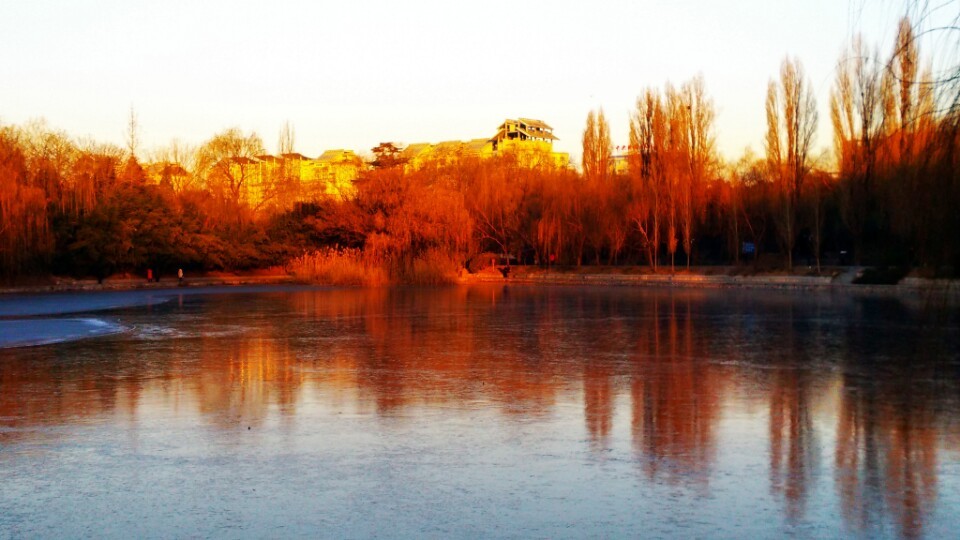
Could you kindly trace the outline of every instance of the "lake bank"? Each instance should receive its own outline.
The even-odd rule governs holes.
[[[221,274],[187,278],[181,283],[174,277],[149,282],[142,278],[119,277],[104,279],[101,283],[94,279],[80,279],[53,277],[47,282],[5,285],[0,286],[0,295],[54,292],[100,291],[151,290],[168,289],[178,287],[194,288],[199,287],[291,284],[303,283],[293,276],[282,274]]]
[[[505,278],[499,271],[489,270],[471,274],[465,273],[455,281],[462,285],[481,283],[510,283],[558,286],[588,285],[597,286],[676,288],[750,288],[796,290],[845,290],[867,292],[898,293],[934,292],[960,296],[960,280],[936,279],[908,276],[896,284],[858,284],[853,282],[863,268],[853,267],[838,268],[820,275],[746,271],[742,268],[720,267],[706,267],[672,272],[654,273],[645,268],[629,267],[588,267],[576,269],[544,269],[539,267],[513,266]],[[202,275],[185,279],[181,285],[176,278],[165,278],[158,282],[148,282],[144,279],[125,276],[108,278],[99,283],[95,280],[52,277],[47,281],[0,286],[0,295],[97,291],[157,290],[183,287],[187,288],[274,285],[330,285],[306,280],[293,275],[277,272],[253,272],[247,273]]]
[[[944,279],[932,279],[910,276],[903,278],[899,283],[886,285],[853,283],[861,269],[854,267],[843,268],[827,275],[804,275],[777,273],[737,273],[731,270],[712,269],[664,273],[637,272],[632,269],[607,269],[603,272],[570,271],[566,270],[557,271],[526,267],[512,267],[506,278],[498,272],[484,272],[461,276],[462,283],[516,283],[566,286],[577,285],[620,286],[670,288],[752,288],[798,290],[845,290],[869,292],[939,292],[955,295],[960,294],[960,281]]]

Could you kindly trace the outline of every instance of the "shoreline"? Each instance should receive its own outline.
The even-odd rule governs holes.
[[[851,268],[831,276],[816,276],[773,274],[731,275],[726,273],[695,271],[670,274],[648,273],[614,273],[609,270],[590,272],[522,267],[513,267],[507,278],[498,272],[488,271],[472,274],[464,274],[454,281],[454,285],[491,284],[514,284],[556,286],[593,286],[669,288],[762,289],[804,291],[832,291],[869,292],[899,294],[904,293],[938,293],[960,297],[960,280],[932,279],[908,276],[896,284],[854,284],[857,268]],[[285,274],[233,274],[188,278],[181,284],[173,277],[157,282],[147,282],[141,278],[109,278],[100,283],[92,279],[52,278],[52,283],[0,286],[0,297],[21,294],[148,290],[162,290],[182,288],[233,287],[264,285],[305,285],[328,286],[332,284],[309,281]]]
[[[187,278],[181,283],[175,278],[167,278],[157,282],[148,282],[142,278],[107,278],[101,284],[93,279],[52,278],[52,282],[47,284],[13,285],[0,286],[0,296],[22,294],[110,291],[156,290],[226,286],[304,284],[304,282],[288,275],[225,275],[223,276],[206,276]]]
[[[853,284],[857,269],[852,268],[847,271],[831,276],[812,276],[775,274],[737,275],[698,272],[667,274],[641,273],[585,273],[561,271],[522,270],[504,277],[498,273],[483,273],[463,275],[459,281],[464,284],[481,283],[523,284],[557,286],[574,286],[583,285],[592,286],[670,288],[759,289],[794,291],[841,291],[901,294],[933,292],[953,296],[960,296],[960,280],[906,277],[896,284]]]

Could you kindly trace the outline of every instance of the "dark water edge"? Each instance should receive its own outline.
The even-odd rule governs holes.
[[[578,287],[547,288],[489,285],[432,289],[338,290],[303,289],[175,295],[169,301],[98,311],[94,317],[122,321],[129,332],[75,342],[0,351],[0,536],[51,536],[618,537],[950,537],[960,523],[960,334],[957,309],[908,298],[771,291],[673,290]]]

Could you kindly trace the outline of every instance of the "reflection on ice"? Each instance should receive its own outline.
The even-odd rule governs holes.
[[[0,512],[0,528],[36,537],[49,527],[82,537],[112,508],[122,506],[130,517],[116,528],[130,536],[149,530],[169,536],[298,536],[557,536],[803,536],[936,537],[951,534],[960,498],[960,335],[955,314],[939,325],[924,324],[923,312],[906,301],[755,292],[501,287],[377,290],[281,290],[183,296],[167,303],[123,310],[122,322],[133,330],[109,339],[0,351],[0,488]],[[176,526],[157,516],[157,508],[170,509]]]

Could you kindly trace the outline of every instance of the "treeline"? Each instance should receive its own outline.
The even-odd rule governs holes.
[[[350,194],[307,196],[284,165],[259,183],[256,203],[243,195],[252,179],[232,164],[265,153],[259,136],[226,129],[195,150],[175,143],[151,157],[164,168],[149,179],[138,159],[135,118],[131,116],[128,149],[75,140],[40,123],[0,127],[0,271],[5,277],[41,273],[102,277],[118,272],[244,269],[291,263],[310,253],[349,253],[401,280],[431,267],[454,272],[479,253],[491,252],[527,264],[643,264],[657,269],[698,264],[766,264],[786,267],[846,263],[925,268],[942,275],[960,269],[960,181],[957,162],[960,125],[957,77],[934,77],[930,59],[921,55],[910,21],[902,20],[894,49],[884,57],[858,39],[839,60],[828,112],[834,135],[833,156],[815,155],[811,143],[821,116],[799,59],[786,59],[769,87],[766,101],[767,133],[762,156],[747,152],[734,163],[723,163],[714,148],[714,108],[702,78],[642,91],[631,117],[628,149],[615,157],[604,112],[589,112],[583,137],[582,171],[578,172],[526,154],[508,154],[486,159],[451,154],[412,169],[392,143],[379,145],[368,170],[362,171]],[[293,130],[285,129],[280,138],[281,156],[293,151]]]
[[[184,180],[186,173],[181,167],[168,166],[160,183],[151,183],[132,151],[90,142],[78,142],[38,121],[22,127],[0,127],[0,274],[7,277],[53,273],[60,275],[102,278],[117,272],[175,272],[179,268],[199,270],[252,268],[275,264],[290,255],[271,239],[273,220],[257,220],[254,211],[240,204],[213,171],[205,174],[203,184]]]

